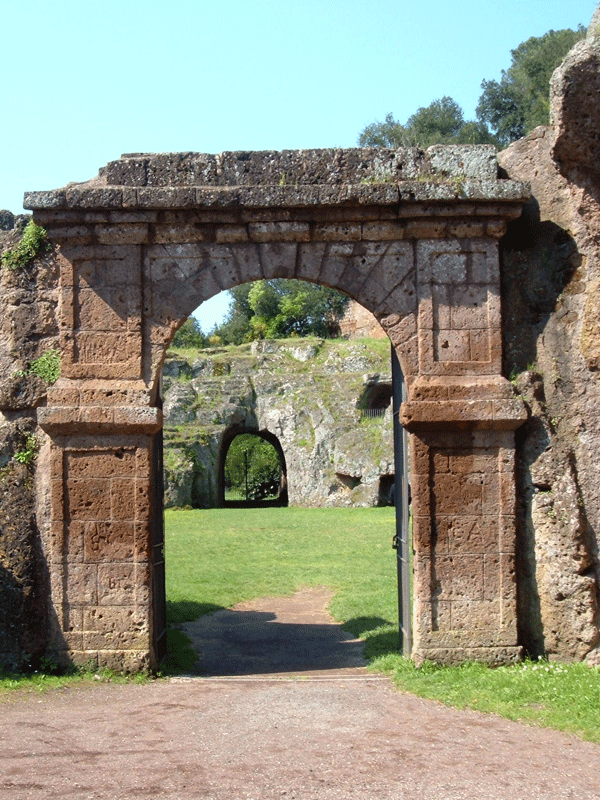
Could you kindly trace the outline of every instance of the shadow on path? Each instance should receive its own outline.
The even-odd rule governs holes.
[[[343,674],[364,672],[363,641],[354,638],[330,617],[327,607],[333,593],[324,589],[303,589],[290,597],[278,598],[263,598],[240,604],[232,609],[219,610],[178,627],[190,638],[198,657],[194,670],[195,674],[206,676],[237,676],[332,672]]]

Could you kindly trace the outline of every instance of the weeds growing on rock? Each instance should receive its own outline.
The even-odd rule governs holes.
[[[2,266],[10,270],[15,270],[26,267],[38,254],[48,248],[48,244],[46,240],[46,230],[30,220],[25,229],[22,237],[16,246],[8,250],[2,254],[1,261]]]
[[[27,434],[23,447],[14,453],[14,460],[22,464],[27,465],[32,464],[36,457],[39,447],[39,443],[35,434]]]
[[[60,352],[57,350],[49,350],[38,358],[32,361],[26,370],[19,370],[13,374],[16,377],[25,377],[32,374],[37,376],[44,380],[46,384],[51,385],[56,382],[60,375]]]

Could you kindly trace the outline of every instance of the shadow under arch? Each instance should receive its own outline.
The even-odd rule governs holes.
[[[218,498],[220,507],[249,507],[288,506],[287,478],[287,466],[284,452],[278,437],[267,430],[260,430],[247,425],[236,424],[229,427],[225,432],[222,437],[217,468],[218,472]],[[235,438],[244,434],[251,434],[269,443],[276,450],[281,466],[281,473],[278,497],[271,500],[252,501],[254,500],[239,501],[225,500],[225,466],[228,452]]]

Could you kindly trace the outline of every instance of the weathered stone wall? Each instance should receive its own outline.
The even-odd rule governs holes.
[[[381,338],[385,338],[385,332],[374,316],[356,301],[350,300],[345,313],[339,323],[340,335],[347,338],[364,337]]]
[[[31,362],[57,346],[58,329],[55,315],[58,287],[58,270],[55,253],[46,252],[25,267],[14,270],[0,269],[0,296],[2,300],[2,315],[0,319],[0,667],[16,668],[34,660],[44,652],[49,628],[48,610],[49,574],[43,556],[39,529],[48,520],[44,508],[48,474],[45,464],[46,444],[44,435],[37,426],[37,408],[45,403],[47,387],[44,380],[27,371]],[[0,252],[13,247],[19,242],[28,217],[16,217],[5,211],[0,213]]]
[[[599,9],[585,39],[576,45],[552,77],[551,94],[553,128],[539,128],[498,155],[500,164],[512,178],[529,182],[534,196],[520,220],[511,224],[503,245],[503,309],[505,349],[505,374],[514,376],[514,382],[529,406],[529,420],[518,436],[519,614],[522,641],[532,653],[600,663],[600,565],[598,555],[598,521],[600,517],[600,322],[600,171],[598,160],[600,129],[600,64]]]
[[[192,363],[169,355],[163,368],[165,437],[165,505],[212,507],[221,504],[217,479],[224,441],[230,431],[268,432],[279,439],[287,468],[287,489],[290,505],[325,506],[373,506],[388,500],[394,468],[392,410],[391,403],[383,416],[372,418],[363,413],[369,388],[387,385],[391,396],[390,350],[388,342],[313,340],[261,341],[230,350],[205,350]],[[381,477],[389,479],[382,495]]]

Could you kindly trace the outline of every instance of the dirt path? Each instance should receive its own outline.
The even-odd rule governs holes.
[[[190,639],[198,655],[195,673],[206,676],[221,676],[266,675],[272,676],[344,675],[366,674],[362,641],[354,638],[334,622],[327,610],[333,594],[328,588],[306,588],[289,597],[258,599],[205,615],[196,621],[179,626]]]
[[[600,797],[600,747],[551,731],[532,728],[473,712],[461,712],[395,692],[386,678],[369,676],[354,663],[311,671],[291,669],[287,668],[274,675],[263,670],[259,676],[170,679],[143,686],[100,684],[91,688],[57,692],[41,697],[15,697],[0,704],[0,798],[14,800],[120,800],[124,798],[174,800],[335,800],[472,799],[583,800]],[[295,626],[293,601],[287,612],[270,600],[236,611],[271,616],[254,618],[254,622]],[[312,614],[316,630],[331,623],[321,621],[322,607],[302,612]],[[262,635],[254,628],[257,643]]]

